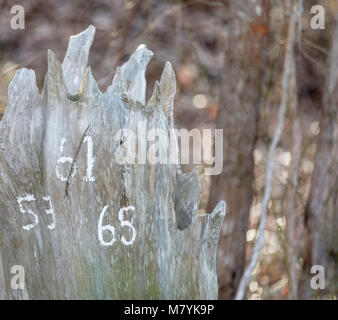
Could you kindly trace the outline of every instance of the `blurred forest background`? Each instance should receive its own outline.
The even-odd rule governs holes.
[[[245,297],[249,299],[336,299],[338,291],[338,178],[338,127],[337,114],[338,92],[338,0],[214,0],[124,0],[52,0],[36,0],[12,1],[0,0],[0,119],[6,106],[8,85],[17,68],[34,68],[40,90],[47,67],[47,49],[51,49],[62,62],[66,50],[69,36],[81,32],[92,23],[96,28],[96,34],[91,51],[89,64],[102,92],[111,83],[116,67],[122,64],[141,42],[155,53],[147,72],[147,97],[151,94],[155,80],[159,79],[166,60],[171,61],[176,73],[178,89],[175,101],[175,119],[177,128],[218,128],[224,130],[224,159],[223,174],[216,176],[205,176],[201,167],[202,194],[200,212],[210,211],[221,198],[228,202],[228,209],[220,239],[217,261],[220,299],[234,299],[245,269],[250,261],[260,234],[263,241],[258,260],[247,280]],[[19,3],[25,7],[25,30],[10,29],[10,7]],[[312,265],[322,265],[325,269],[325,290],[310,289],[311,269]],[[325,9],[325,29],[313,30],[310,25],[312,5],[321,4]]]

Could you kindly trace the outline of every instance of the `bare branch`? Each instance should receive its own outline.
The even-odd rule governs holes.
[[[280,139],[284,125],[286,112],[289,98],[289,85],[292,63],[292,55],[296,34],[295,30],[296,26],[297,9],[297,5],[294,5],[293,11],[290,19],[286,44],[283,73],[282,78],[282,97],[279,110],[277,127],[271,144],[269,150],[267,166],[266,180],[264,194],[262,202],[262,209],[261,218],[258,230],[256,243],[255,244],[250,262],[241,279],[235,298],[237,300],[242,300],[245,294],[246,287],[257,264],[260,251],[262,247],[264,239],[264,232],[267,220],[267,209],[271,194],[271,188],[274,169],[274,153]]]

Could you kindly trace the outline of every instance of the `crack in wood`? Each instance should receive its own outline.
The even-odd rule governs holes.
[[[70,171],[66,182],[65,189],[65,197],[64,199],[65,201],[68,200],[69,188],[71,176],[74,170],[74,166],[77,160],[79,153],[81,147],[87,134],[90,124],[89,126],[89,123],[81,139],[78,147],[74,158],[72,163]]]

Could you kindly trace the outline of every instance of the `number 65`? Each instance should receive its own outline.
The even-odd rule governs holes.
[[[104,216],[109,206],[105,206],[101,212],[99,219],[98,226],[98,237],[99,241],[102,246],[112,246],[113,244],[116,240],[116,236],[115,227],[111,225],[102,225]],[[128,246],[134,243],[137,234],[136,230],[130,221],[124,220],[124,213],[130,210],[135,212],[135,207],[133,206],[127,206],[129,207],[124,207],[119,210],[118,217],[122,228],[123,227],[127,227],[131,229],[132,231],[132,236],[131,238],[128,242],[124,236],[123,235],[120,241],[125,245]],[[104,231],[108,231],[110,232],[112,236],[111,240],[107,242],[103,238],[103,233]]]

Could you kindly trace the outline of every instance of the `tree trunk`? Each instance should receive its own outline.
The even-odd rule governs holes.
[[[223,158],[224,162],[222,175],[212,176],[210,199],[208,205],[209,210],[221,199],[225,198],[229,206],[226,222],[223,226],[220,237],[220,247],[217,254],[217,264],[218,276],[220,280],[219,289],[220,299],[233,299],[245,265],[246,237],[250,208],[253,198],[254,165],[253,154],[257,138],[259,110],[266,58],[267,38],[269,31],[269,2],[262,0],[255,4],[244,1],[230,1],[229,9],[233,18],[232,24],[229,28],[229,41],[225,55],[225,69],[223,73],[219,114],[216,127],[224,130]],[[261,15],[256,15],[259,10]]]
[[[289,87],[290,92],[289,95],[289,118],[291,129],[291,135],[292,137],[290,150],[291,150],[292,157],[288,174],[288,182],[285,199],[286,233],[286,246],[288,282],[288,295],[289,299],[297,299],[298,295],[297,257],[297,243],[296,239],[297,213],[297,199],[298,173],[301,159],[302,135],[301,126],[298,115],[298,108],[296,72],[294,48],[292,48],[290,60],[292,61],[291,70],[291,76]]]
[[[41,95],[36,86],[34,70],[20,69],[9,86],[8,106],[0,126],[0,299],[217,299],[216,252],[219,233],[225,213],[225,201],[220,201],[211,214],[197,215],[201,189],[197,171],[182,174],[178,164],[170,164],[168,152],[164,156],[164,162],[159,163],[154,151],[155,162],[144,161],[143,147],[147,147],[147,136],[152,128],[163,130],[169,141],[169,130],[173,128],[172,116],[176,82],[170,63],[166,64],[160,82],[156,83],[153,95],[145,106],[145,71],[152,54],[145,46],[140,46],[126,63],[117,70],[112,84],[105,93],[101,93],[87,65],[89,51],[96,29],[91,26],[85,31],[71,38],[62,66],[51,51],[48,52],[48,70]],[[135,133],[138,160],[128,158],[127,164],[117,159],[128,147],[127,141],[134,135],[120,133],[120,129],[128,129]],[[15,265],[23,266],[26,276],[24,290],[12,288],[11,268]],[[153,140],[147,155],[153,150],[161,151],[162,145]],[[174,136],[173,142],[175,151],[178,143]]]
[[[337,251],[337,234],[338,230],[337,215],[338,210],[337,199],[337,183],[338,179],[337,164],[338,160],[337,151],[338,137],[337,139],[338,123],[337,119],[338,89],[338,23],[336,18],[336,24],[332,39],[332,45],[328,67],[326,83],[326,91],[324,95],[322,112],[320,122],[320,132],[318,140],[310,193],[305,211],[305,246],[303,270],[303,275],[300,285],[300,297],[309,299],[312,295],[318,296],[324,293],[329,293],[336,294],[338,252]],[[319,265],[323,266],[326,274],[326,291],[313,291],[310,285],[311,269],[313,265]]]

